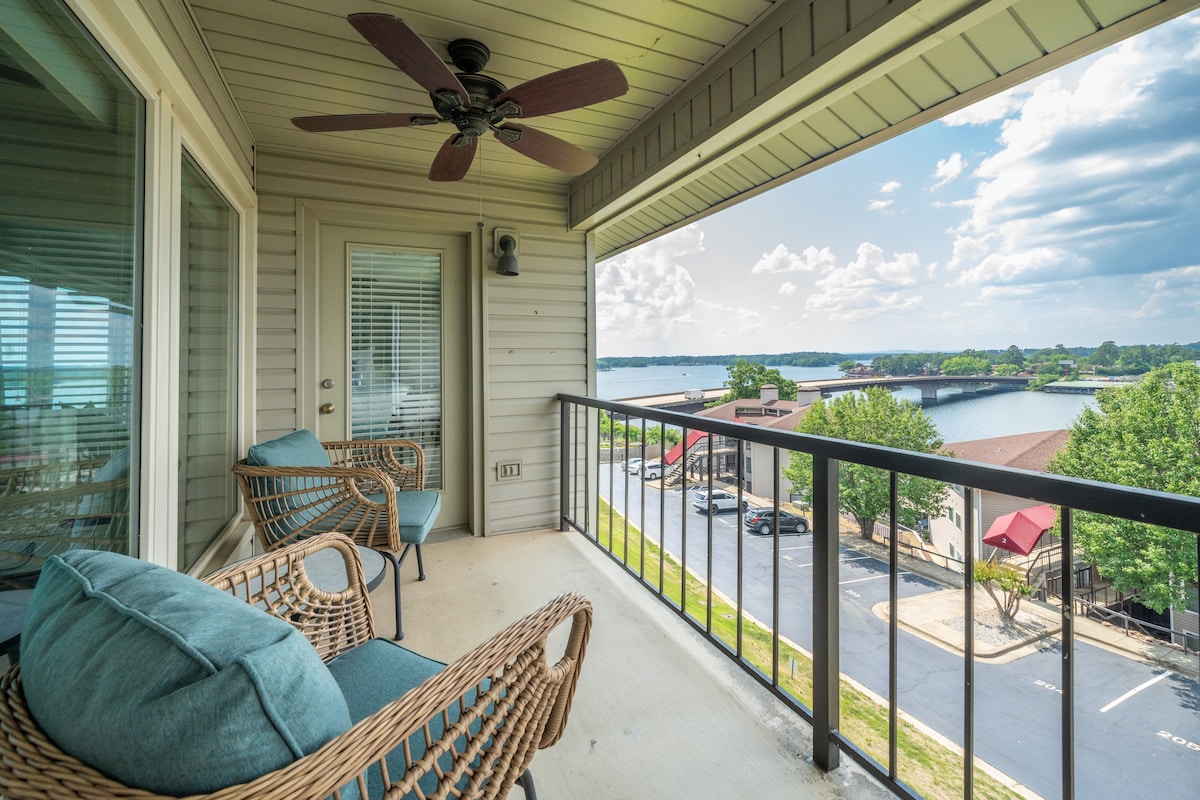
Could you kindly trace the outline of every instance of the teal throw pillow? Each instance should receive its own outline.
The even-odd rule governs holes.
[[[120,782],[167,796],[205,793],[250,780],[288,764],[349,729],[352,720],[340,688],[307,640],[293,626],[191,577],[120,554],[79,549],[47,560],[32,599],[23,631],[21,672],[26,700],[37,723],[60,748]]]

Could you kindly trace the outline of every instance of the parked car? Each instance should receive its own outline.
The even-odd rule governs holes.
[[[638,474],[638,470],[643,460],[642,458],[632,458],[622,464],[622,469],[629,474]]]
[[[710,497],[708,490],[698,490],[693,495],[693,507],[703,513],[716,514],[722,511],[738,511],[738,506],[737,496],[722,490],[713,490]],[[741,506],[744,511],[748,506],[748,501],[743,500]]]
[[[743,516],[743,523],[748,532],[764,535],[772,535],[775,525],[774,509],[769,507],[755,507],[747,510]],[[801,534],[809,531],[809,522],[805,517],[796,515],[781,509],[779,513],[779,530],[780,534],[788,533]]]
[[[640,466],[640,472],[644,480],[653,480],[661,477],[663,470],[663,465],[657,461],[643,462]]]

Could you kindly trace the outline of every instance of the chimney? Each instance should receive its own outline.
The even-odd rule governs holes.
[[[777,386],[773,384],[766,384],[760,387],[760,403],[766,405],[778,401],[779,397],[779,391]]]

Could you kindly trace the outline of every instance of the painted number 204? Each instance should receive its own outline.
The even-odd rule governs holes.
[[[1176,744],[1184,746],[1195,751],[1200,751],[1200,744],[1188,740],[1182,737],[1174,735],[1166,731],[1161,730],[1156,733],[1160,737],[1168,740]]]

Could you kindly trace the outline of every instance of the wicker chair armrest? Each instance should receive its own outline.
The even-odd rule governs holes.
[[[243,459],[233,466],[249,514],[264,549],[269,550],[335,529],[349,536],[358,544],[378,549],[400,550],[404,547],[399,534],[394,484],[387,474],[374,467],[264,467],[247,465]],[[380,493],[381,501],[369,499],[367,493]],[[292,483],[281,489],[281,481],[291,479]]]
[[[378,439],[372,440],[328,441],[323,443],[332,464],[346,466],[369,466],[379,469],[389,475],[398,490],[424,490],[425,466],[423,449],[417,442],[405,439]]]
[[[323,660],[327,661],[374,637],[374,624],[368,589],[357,547],[348,537],[339,533],[325,533],[230,565],[202,579],[209,584],[292,624],[307,637]],[[336,593],[324,590],[311,583],[303,560],[321,550],[330,550],[341,556],[346,569],[347,587]]]
[[[393,752],[403,753],[408,766],[403,775],[391,774],[387,797],[405,797],[423,776],[436,771],[443,776],[439,792],[428,796],[440,798],[458,797],[445,792],[464,778],[487,779],[492,782],[477,795],[467,791],[463,797],[505,797],[518,777],[523,774],[537,749],[554,744],[562,735],[591,629],[592,606],[580,593],[563,594],[540,609],[515,622],[455,660],[442,670],[288,769],[296,768],[311,760],[310,770],[338,770],[334,785],[345,785]],[[572,627],[562,656],[553,667],[546,663],[547,636],[569,619]],[[414,735],[426,737],[424,755],[414,760],[405,744]],[[428,721],[440,715],[445,726],[441,737],[430,741]],[[437,761],[451,753],[451,766]],[[452,709],[459,715],[455,721],[444,715]]]

